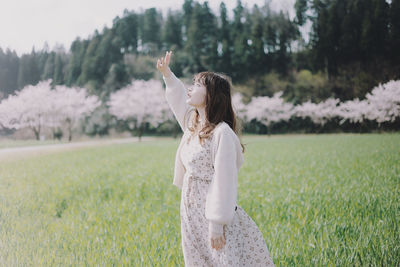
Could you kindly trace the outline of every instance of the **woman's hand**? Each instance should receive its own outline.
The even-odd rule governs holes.
[[[168,77],[171,73],[171,71],[169,67],[170,58],[172,53],[172,51],[167,51],[165,57],[161,57],[163,58],[157,60],[157,69],[164,75],[162,76]]]
[[[219,250],[223,248],[225,246],[226,242],[225,237],[225,232],[223,236],[215,236],[217,237],[211,236],[211,247],[217,250]]]

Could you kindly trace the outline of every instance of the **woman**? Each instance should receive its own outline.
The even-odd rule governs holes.
[[[169,67],[170,59],[172,52],[166,52],[165,56],[157,61],[157,69],[162,73],[166,88],[166,99],[184,133],[176,154],[173,184],[181,189],[181,200],[180,209],[182,244],[185,266],[274,266],[264,239],[256,224],[242,208],[236,204],[238,172],[244,160],[243,155],[244,149],[236,133],[236,121],[231,102],[231,84],[227,76],[210,72],[202,72],[194,76],[194,85],[187,91],[182,83],[172,72]]]

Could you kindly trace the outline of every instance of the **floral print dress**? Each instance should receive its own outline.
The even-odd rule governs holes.
[[[246,212],[240,206],[236,206],[235,215],[232,222],[224,227],[226,243],[222,249],[216,250],[212,248],[208,230],[209,223],[205,216],[205,207],[206,195],[213,176],[214,170],[213,163],[211,157],[211,138],[207,139],[202,147],[197,136],[191,138],[189,144],[185,141],[181,150],[180,156],[186,170],[182,187],[180,208],[181,226],[182,248],[185,262],[185,266],[272,266],[274,265],[262,234],[256,224]]]

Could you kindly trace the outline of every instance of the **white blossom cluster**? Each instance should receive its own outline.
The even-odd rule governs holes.
[[[245,122],[249,122],[255,119],[267,126],[280,121],[287,121],[293,117],[310,118],[314,123],[323,125],[332,118],[339,118],[340,125],[345,122],[358,123],[368,119],[380,123],[393,121],[400,116],[400,80],[380,84],[367,94],[364,100],[357,99],[341,102],[337,99],[330,98],[317,104],[308,101],[296,106],[283,100],[282,96],[283,92],[277,92],[271,97],[266,96],[252,97],[248,104],[244,104],[242,95],[238,92],[232,96],[232,103],[234,111]],[[71,88],[61,85],[51,89],[51,80],[39,82],[36,86],[29,85],[0,102],[0,127],[17,129],[29,127],[37,134],[44,127],[52,128],[66,126],[71,130],[76,127],[80,119],[91,114],[101,103],[97,96],[87,94],[86,88]],[[107,103],[109,113],[121,120],[129,120],[134,121],[136,125],[129,125],[133,127],[139,127],[144,123],[149,123],[155,127],[166,121],[173,121],[174,117],[165,98],[165,93],[160,80],[133,80],[130,84],[110,95],[110,99]]]
[[[274,94],[273,97],[262,96],[258,97],[253,97],[250,102],[247,106],[247,110],[246,114],[248,119],[255,119],[260,122],[267,126],[268,126],[272,123],[280,121],[288,121],[293,114],[294,111],[293,106],[291,103],[284,102],[283,98],[281,98],[283,92],[281,91]]]
[[[239,93],[232,95],[232,103],[237,114],[243,121],[248,122],[254,119],[268,126],[273,122],[283,121],[287,121],[292,117],[310,118],[316,124],[324,125],[329,120],[336,117],[340,119],[339,123],[342,124],[346,121],[353,123],[362,122],[365,120],[377,121],[379,125],[384,122],[393,121],[400,116],[400,80],[377,85],[367,96],[366,94],[366,99],[362,100],[356,99],[343,102],[340,102],[339,99],[329,98],[319,103],[314,103],[308,101],[296,106],[286,102],[281,98],[282,92],[275,93],[273,97],[262,96],[256,97],[252,97],[251,101],[246,105],[242,102],[243,96]]]
[[[156,80],[151,80],[147,81],[141,80],[133,80],[130,84],[123,88],[111,94],[110,99],[107,104],[109,108],[109,113],[122,120],[132,119],[136,121],[138,127],[144,123],[149,123],[155,127],[165,121],[173,119],[173,114],[170,110],[165,98],[164,90],[160,81]]]
[[[385,84],[381,85],[381,84],[373,89],[371,93],[367,93],[366,100],[369,105],[369,109],[365,113],[366,117],[371,120],[375,120],[380,123],[387,121],[394,121],[396,117],[400,117],[400,80],[396,81],[392,80]]]
[[[101,104],[97,96],[88,95],[86,89],[77,87],[69,88],[63,85],[56,86],[54,89],[51,89],[51,80],[47,80],[38,83],[36,86],[29,85],[0,102],[0,126],[6,128],[15,129],[19,129],[27,127],[31,129],[37,134],[45,127],[53,128],[66,126],[70,132],[76,127],[79,120],[85,115],[89,114]]]

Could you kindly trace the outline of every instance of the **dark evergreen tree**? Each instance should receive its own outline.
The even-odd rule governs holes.
[[[64,73],[65,73],[64,69],[66,62],[65,63],[63,57],[65,57],[65,55],[58,53],[55,58],[55,64],[53,80],[53,84],[55,85],[59,85],[64,84]]]
[[[277,16],[278,21],[277,26],[278,24],[278,33],[277,31],[279,50],[277,51],[276,64],[276,68],[281,75],[287,75],[291,62],[291,55],[292,49],[291,45],[294,40],[298,39],[300,34],[298,28],[294,24],[294,23],[290,21],[289,15],[286,13],[285,15],[281,10],[278,17]]]
[[[206,70],[216,71],[218,58],[218,24],[216,16],[212,12],[208,5],[208,1],[205,1],[201,9],[202,13],[201,17],[203,18],[201,25],[201,27],[203,38],[201,41],[203,42],[201,54],[202,64]]]
[[[6,50],[6,54],[0,47],[0,99],[5,98],[10,94],[11,94],[18,89],[17,81],[18,75],[19,64],[19,60],[18,56],[15,51],[12,51],[9,49]]]
[[[388,58],[391,63],[391,65],[394,69],[394,73],[400,73],[400,48],[399,50],[400,44],[400,0],[392,0],[390,4],[389,17],[389,25],[388,42],[387,46],[388,48],[388,52],[386,58]]]
[[[44,69],[42,74],[42,78],[43,80],[52,79],[54,78],[55,64],[56,53],[53,51],[48,54],[47,59],[45,63]]]
[[[362,32],[361,47],[364,51],[365,54],[369,54],[371,56],[377,56],[379,57],[384,55],[386,51],[386,45],[388,36],[389,14],[389,6],[386,0],[371,0],[366,2],[369,4],[369,8],[367,9],[363,19]]]
[[[232,25],[231,30],[232,49],[231,60],[232,66],[231,75],[234,80],[240,81],[244,81],[247,77],[248,72],[246,71],[250,63],[249,60],[249,55],[248,32],[245,26],[246,18],[245,9],[242,5],[241,0],[237,0],[237,5],[234,10],[234,16]]]
[[[295,3],[294,7],[296,12],[296,16],[295,21],[297,25],[303,26],[307,19],[305,14],[308,8],[307,4],[307,0],[297,0]]]
[[[37,59],[37,54],[33,48],[31,53],[29,54],[23,54],[20,60],[20,62],[18,72],[18,81],[17,79],[18,89],[22,88],[26,85],[35,85],[39,82],[40,78],[40,74]]]
[[[162,40],[163,44],[163,49],[161,50],[181,49],[182,47],[182,31],[181,18],[180,20],[181,15],[177,12],[171,12],[169,9],[167,16],[167,17],[164,28],[163,29],[163,36]]]
[[[97,66],[98,68],[99,60],[97,54],[97,50],[99,45],[101,41],[101,37],[97,30],[96,30],[89,43],[84,57],[82,67],[82,71],[78,79],[78,84],[85,85],[89,80],[100,81],[96,83],[99,84],[102,78],[98,73]]]
[[[137,53],[138,37],[139,32],[138,23],[139,19],[137,14],[133,11],[129,11],[125,9],[124,14],[122,18],[117,17],[113,23],[113,27],[115,30],[115,35],[120,39],[121,45],[122,50],[123,48],[123,53]]]
[[[154,55],[158,52],[161,47],[161,29],[162,15],[157,12],[155,8],[150,8],[145,10],[143,17],[143,31],[141,35],[141,39],[143,48],[143,52],[149,54]]]
[[[119,62],[122,60],[123,54],[121,53],[121,49],[122,43],[121,45],[120,39],[115,36],[115,30],[111,29],[105,28],[101,36],[101,40],[96,50],[96,59],[97,63],[96,70],[96,75],[98,75],[98,79],[102,84],[104,81],[104,79],[110,68],[113,63]]]
[[[40,52],[38,56],[38,63],[39,71],[41,75],[40,79],[43,80],[44,78],[43,73],[44,75],[44,70],[46,65],[47,59],[49,55],[49,47],[47,42],[46,41],[43,48]]]
[[[249,56],[249,60],[251,63],[249,67],[249,70],[252,75],[268,72],[269,70],[266,64],[266,55],[264,49],[264,38],[263,31],[264,19],[262,14],[260,10],[255,4],[250,18],[251,22],[250,39]]]
[[[85,56],[86,50],[89,43],[89,41],[87,40],[81,40],[78,36],[72,43],[70,49],[70,54],[71,52],[69,63],[67,70],[67,74],[66,83],[69,87],[75,84],[78,85],[84,85],[82,84],[78,84],[78,79],[81,74],[82,70],[82,67]]]
[[[231,60],[231,47],[232,47],[230,35],[230,23],[228,18],[226,6],[224,2],[221,2],[220,7],[220,13],[219,20],[220,18],[219,37],[219,52],[218,50],[219,56],[218,71],[228,74],[230,73],[232,67]]]
[[[188,33],[188,31],[191,21],[191,19],[194,7],[194,3],[193,0],[184,0],[184,3],[182,8],[183,10],[183,20],[182,18],[183,25],[183,29],[182,27],[183,33],[183,41],[186,42]]]

